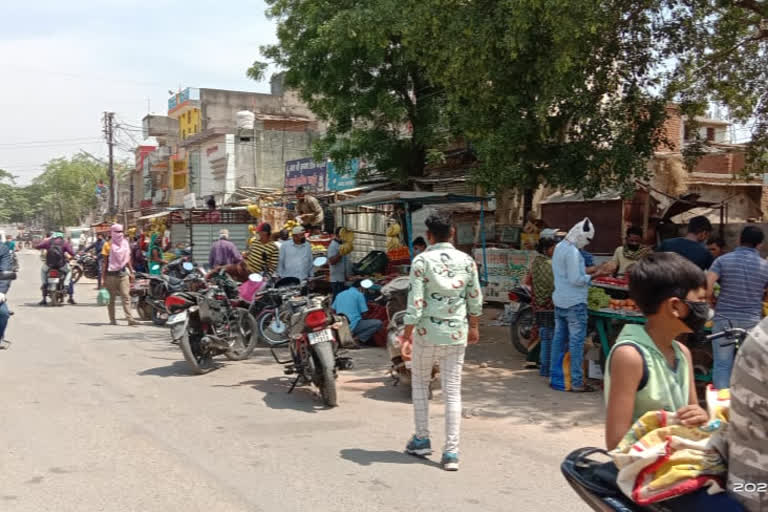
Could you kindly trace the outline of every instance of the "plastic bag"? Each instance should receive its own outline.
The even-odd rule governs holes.
[[[110,295],[107,289],[106,288],[102,288],[98,291],[97,298],[97,304],[101,306],[104,306],[108,304],[110,300]]]

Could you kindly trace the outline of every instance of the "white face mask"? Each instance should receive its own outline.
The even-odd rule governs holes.
[[[583,220],[574,225],[568,233],[565,238],[579,249],[583,249],[585,247],[591,242],[595,235],[594,226],[588,217],[583,219]]]

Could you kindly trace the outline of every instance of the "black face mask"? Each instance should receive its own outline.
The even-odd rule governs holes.
[[[627,248],[632,251],[635,251],[639,249],[641,245],[637,244],[627,244]]]
[[[687,316],[681,320],[688,328],[695,333],[699,332],[703,329],[705,325],[710,319],[711,311],[707,302],[696,302],[683,299],[683,301],[689,308],[689,312]]]

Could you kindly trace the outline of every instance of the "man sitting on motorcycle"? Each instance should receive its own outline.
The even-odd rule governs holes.
[[[43,297],[40,305],[47,305],[47,277],[49,269],[56,269],[65,275],[64,285],[68,288],[69,304],[75,304],[74,297],[74,287],[71,281],[71,270],[68,261],[67,254],[71,259],[75,254],[70,244],[64,240],[63,234],[59,232],[54,232],[51,237],[38,244],[35,248],[41,250],[46,250],[46,258],[41,268],[41,283]]]

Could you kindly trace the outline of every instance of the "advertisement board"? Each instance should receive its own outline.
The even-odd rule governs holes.
[[[299,186],[303,186],[305,190],[314,192],[326,190],[326,162],[316,162],[311,158],[302,159],[286,162],[285,177],[285,183],[284,187],[285,191],[289,193],[294,192]]]

